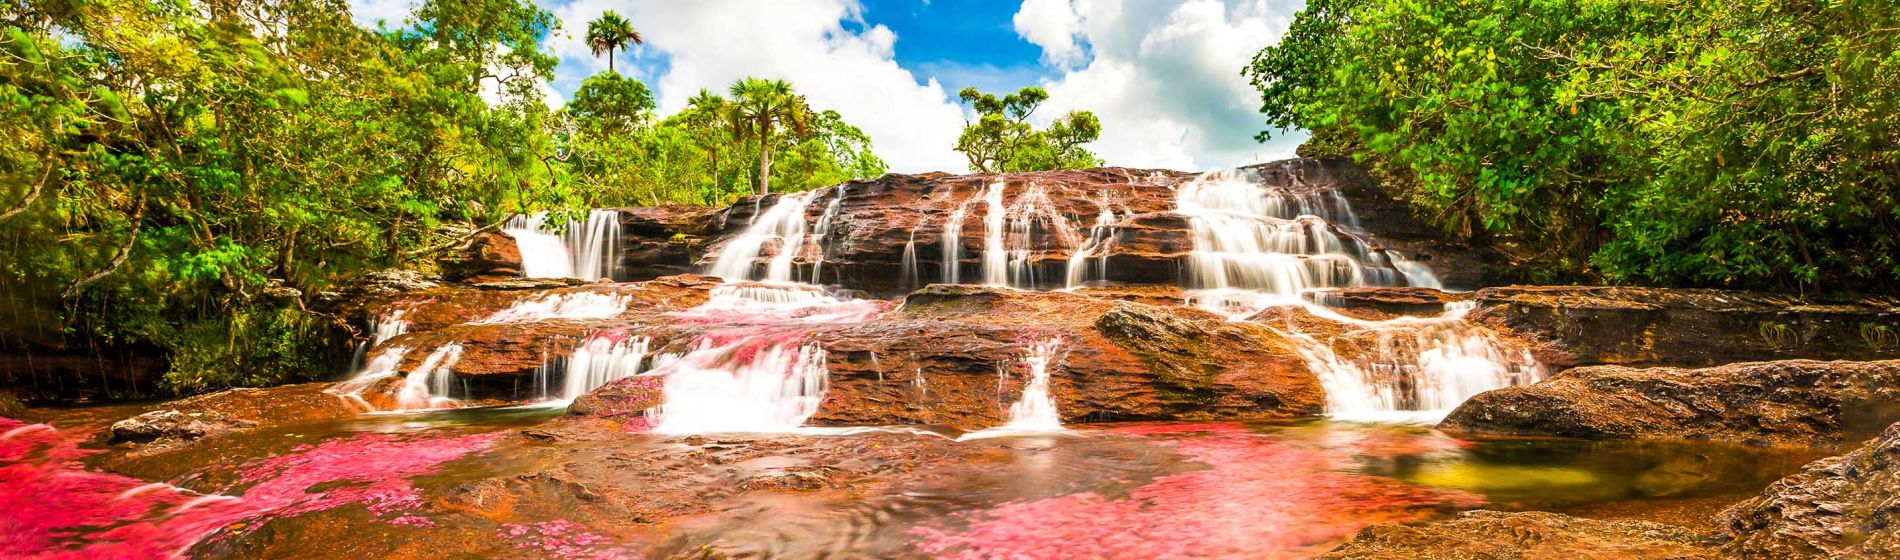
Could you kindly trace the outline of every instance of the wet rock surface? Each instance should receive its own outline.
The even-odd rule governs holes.
[[[1722,550],[1734,558],[1900,558],[1900,528],[1895,527],[1893,517],[1900,508],[1900,424],[1895,424],[1853,452],[1813,462],[1799,473],[1775,482],[1756,497],[1729,508],[1722,514],[1728,539]]]
[[[1539,558],[1590,559],[1666,558],[1679,559],[1720,558],[1705,536],[1680,527],[1643,521],[1603,521],[1542,512],[1506,512],[1480,510],[1461,513],[1454,519],[1414,525],[1378,525],[1362,529],[1353,539],[1319,558],[1331,560],[1406,560],[1422,558],[1505,559]]]
[[[1511,332],[1535,344],[1540,360],[1554,367],[1608,364],[1638,366],[1704,366],[1738,362],[1801,358],[1859,360],[1900,358],[1900,300],[1883,296],[1812,302],[1791,296],[1739,291],[1620,287],[1514,286],[1481,289],[1469,296],[1479,306],[1469,317],[1503,331]]]
[[[230,418],[216,412],[202,412],[186,413],[175,410],[160,410],[146,413],[114,423],[110,428],[111,441],[115,443],[144,443],[159,440],[170,440],[187,441],[210,435],[255,427],[255,422]]]
[[[1458,407],[1440,425],[1441,429],[1475,433],[1603,438],[1685,438],[1779,445],[1831,445],[1900,419],[1900,361],[1865,362],[1793,360],[1734,364],[1702,369],[1597,366],[1568,369],[1535,385],[1499,389],[1477,395]]]

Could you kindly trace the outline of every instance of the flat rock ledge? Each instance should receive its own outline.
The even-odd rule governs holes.
[[[1690,559],[1719,558],[1715,548],[1708,538],[1686,528],[1645,521],[1603,521],[1544,512],[1506,512],[1478,510],[1464,512],[1453,519],[1414,525],[1386,524],[1369,526],[1359,531],[1351,540],[1319,558],[1331,560],[1361,559],[1400,560],[1453,558],[1462,559],[1559,559],[1568,560],[1619,559]]]
[[[1827,446],[1870,435],[1900,418],[1900,360],[1868,362],[1792,360],[1784,361],[1741,363],[1700,369],[1597,366],[1569,369],[1534,385],[1501,389],[1478,394],[1453,411],[1438,427],[1447,431],[1488,434],[1621,439],[1651,438],[1720,441],[1759,445]]]

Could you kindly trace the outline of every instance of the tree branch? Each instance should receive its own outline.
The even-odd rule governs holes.
[[[0,212],[0,221],[4,221],[23,212],[31,206],[41,194],[44,187],[58,161],[49,153],[46,159],[45,168],[39,180],[35,183],[26,196],[17,206],[4,212]]]
[[[143,204],[145,197],[142,192],[136,204],[137,209],[131,219],[132,230],[125,244],[121,246],[109,264],[104,268],[90,275],[75,279],[65,290],[62,294],[62,298],[71,299],[84,287],[108,276],[127,261],[138,238],[139,228],[145,209]]]

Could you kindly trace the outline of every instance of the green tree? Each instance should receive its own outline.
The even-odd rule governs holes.
[[[1091,111],[1073,111],[1054,121],[1045,130],[1038,130],[1028,122],[1037,107],[1049,98],[1045,89],[1031,86],[1001,98],[970,88],[963,89],[958,96],[978,115],[977,121],[967,124],[960,135],[955,149],[965,154],[972,171],[988,173],[1084,168],[1101,166],[1101,159],[1081,146],[1100,137],[1100,123]]]
[[[1544,277],[1787,289],[1900,283],[1893,242],[1900,233],[1900,205],[1896,205],[1896,103],[1900,101],[1899,16],[1890,0],[1848,0],[1826,3],[1792,0],[1737,4],[1714,1],[1474,0],[1432,4],[1384,0],[1315,2],[1297,16],[1285,42],[1261,52],[1247,72],[1262,91],[1268,125],[1308,127],[1314,136],[1302,153],[1355,156],[1411,200],[1424,218],[1472,238],[1492,238]]]
[[[600,57],[604,51],[609,62],[609,73],[615,73],[613,52],[629,43],[637,45],[643,44],[643,38],[633,27],[630,22],[613,11],[606,11],[598,18],[589,23],[586,36],[592,54]]]
[[[609,71],[588,77],[562,109],[564,116],[572,118],[583,129],[602,134],[625,134],[648,123],[656,106],[653,95],[641,81]]]
[[[806,136],[811,111],[803,97],[794,93],[790,84],[783,80],[748,77],[737,81],[728,88],[732,99],[729,103],[730,121],[734,126],[734,137],[739,140],[757,142],[757,172],[754,176],[756,194],[768,194],[772,162],[772,148],[778,135],[789,134],[798,137]]]

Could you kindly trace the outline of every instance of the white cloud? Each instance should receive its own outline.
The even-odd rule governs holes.
[[[1045,64],[1064,69],[1072,68],[1085,61],[1086,52],[1077,35],[1081,32],[1081,19],[1068,0],[1024,0],[1019,10],[1012,19],[1013,28],[1020,36],[1043,50],[1042,60]]]
[[[1251,139],[1263,124],[1257,111],[1258,94],[1240,73],[1259,49],[1278,41],[1302,3],[1298,0],[1194,0],[1176,4],[1138,0],[1075,0],[1066,6],[1080,17],[1079,30],[1072,35],[1094,56],[1084,65],[1045,83],[1052,97],[1038,117],[1050,118],[1075,109],[1093,110],[1103,123],[1102,139],[1091,145],[1111,165],[1197,169],[1223,167],[1291,156],[1304,134],[1276,134],[1272,143],[1260,144]],[[1058,59],[1068,52],[1059,40],[1032,37],[1021,22],[1032,11],[1055,11],[1046,0],[1026,0],[1016,17],[1018,34],[1044,48],[1045,60]]]
[[[660,0],[581,0],[551,9],[566,27],[549,38],[548,49],[562,59],[556,89],[571,89],[585,76],[607,68],[606,61],[593,57],[582,40],[586,23],[611,8],[629,19],[647,43],[616,63],[623,73],[632,73],[656,89],[661,113],[675,112],[702,87],[723,93],[732,82],[748,75],[790,80],[817,110],[834,109],[873,138],[875,151],[897,172],[962,171],[966,163],[952,148],[964,122],[962,110],[934,79],[920,86],[914,74],[892,59],[899,37],[881,24],[858,30],[847,29],[843,22],[859,22],[862,10],[855,0],[788,0],[768,2],[676,2]],[[644,73],[631,71],[630,59],[664,60]]]
[[[348,5],[353,19],[360,25],[374,29],[380,21],[393,28],[400,26],[416,4],[416,0],[348,0]]]

